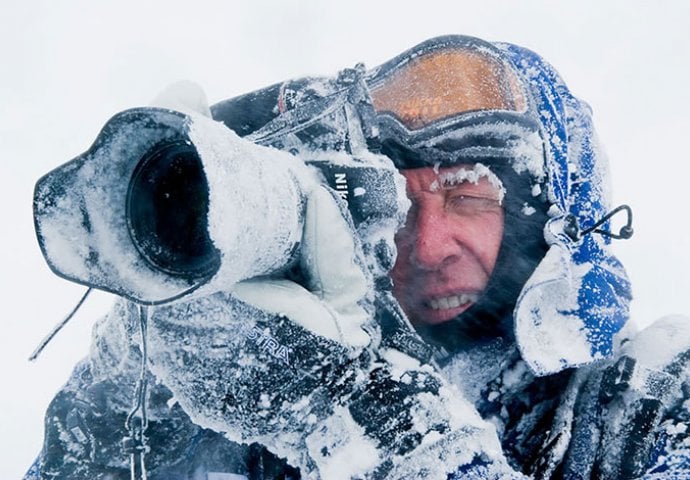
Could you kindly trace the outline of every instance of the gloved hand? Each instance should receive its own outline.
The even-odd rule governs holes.
[[[344,206],[330,190],[319,186],[309,193],[305,210],[304,229],[295,273],[281,278],[261,278],[230,285],[227,290],[154,309],[149,327],[149,351],[154,373],[166,384],[195,423],[223,433],[234,442],[259,442],[298,468],[306,478],[443,478],[459,466],[476,462],[487,464],[504,462],[495,430],[430,366],[392,347],[382,348],[378,318],[399,315],[395,301],[385,292],[376,297]]]

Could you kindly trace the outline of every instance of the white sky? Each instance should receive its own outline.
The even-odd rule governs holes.
[[[611,158],[615,202],[631,204],[635,212],[635,239],[615,246],[635,285],[634,318],[645,324],[666,313],[690,313],[690,251],[687,197],[690,126],[690,1],[538,1],[458,0],[392,1],[350,0],[335,2],[313,0],[191,1],[184,0],[148,1],[30,0],[18,3],[6,0],[0,7],[0,138],[2,245],[0,250],[1,288],[5,314],[0,355],[2,394],[0,398],[0,478],[20,478],[41,446],[44,409],[79,358],[87,354],[90,326],[111,301],[106,294],[93,299],[33,365],[25,360],[38,342],[80,297],[83,289],[55,277],[44,263],[35,240],[31,208],[33,183],[43,174],[87,149],[106,120],[121,109],[145,105],[165,86],[180,79],[192,79],[204,86],[211,103],[291,77],[309,74],[330,74],[361,61],[372,67],[427,38],[442,34],[459,33],[522,44],[540,53],[557,67],[573,91],[592,105],[601,138]]]

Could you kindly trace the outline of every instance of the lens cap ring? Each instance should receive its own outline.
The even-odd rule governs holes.
[[[131,177],[127,193],[126,206],[128,231],[137,250],[151,267],[171,275],[193,281],[211,276],[220,267],[220,255],[208,234],[208,209],[209,201],[208,184],[198,152],[187,139],[178,139],[157,144],[142,156]]]

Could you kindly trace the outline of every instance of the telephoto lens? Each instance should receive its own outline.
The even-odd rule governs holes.
[[[108,121],[89,150],[41,178],[36,184],[34,196],[34,219],[39,245],[50,267],[58,275],[74,282],[114,293],[141,304],[161,304],[180,298],[203,286],[204,290],[229,288],[235,282],[280,271],[290,265],[301,239],[306,195],[320,182],[314,170],[292,155],[273,148],[260,146],[241,138],[224,125],[201,115],[189,115],[161,108],[138,108],[120,112]]]

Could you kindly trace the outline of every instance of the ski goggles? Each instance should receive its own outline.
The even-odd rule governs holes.
[[[433,165],[450,166],[459,163],[480,163],[494,164],[521,157],[538,155],[543,159],[543,148],[538,123],[532,114],[530,97],[514,68],[495,46],[475,38],[459,36],[448,36],[430,40],[402,54],[372,71],[367,81],[370,91],[372,103],[377,113],[383,152],[389,156],[399,168],[412,168]]]

